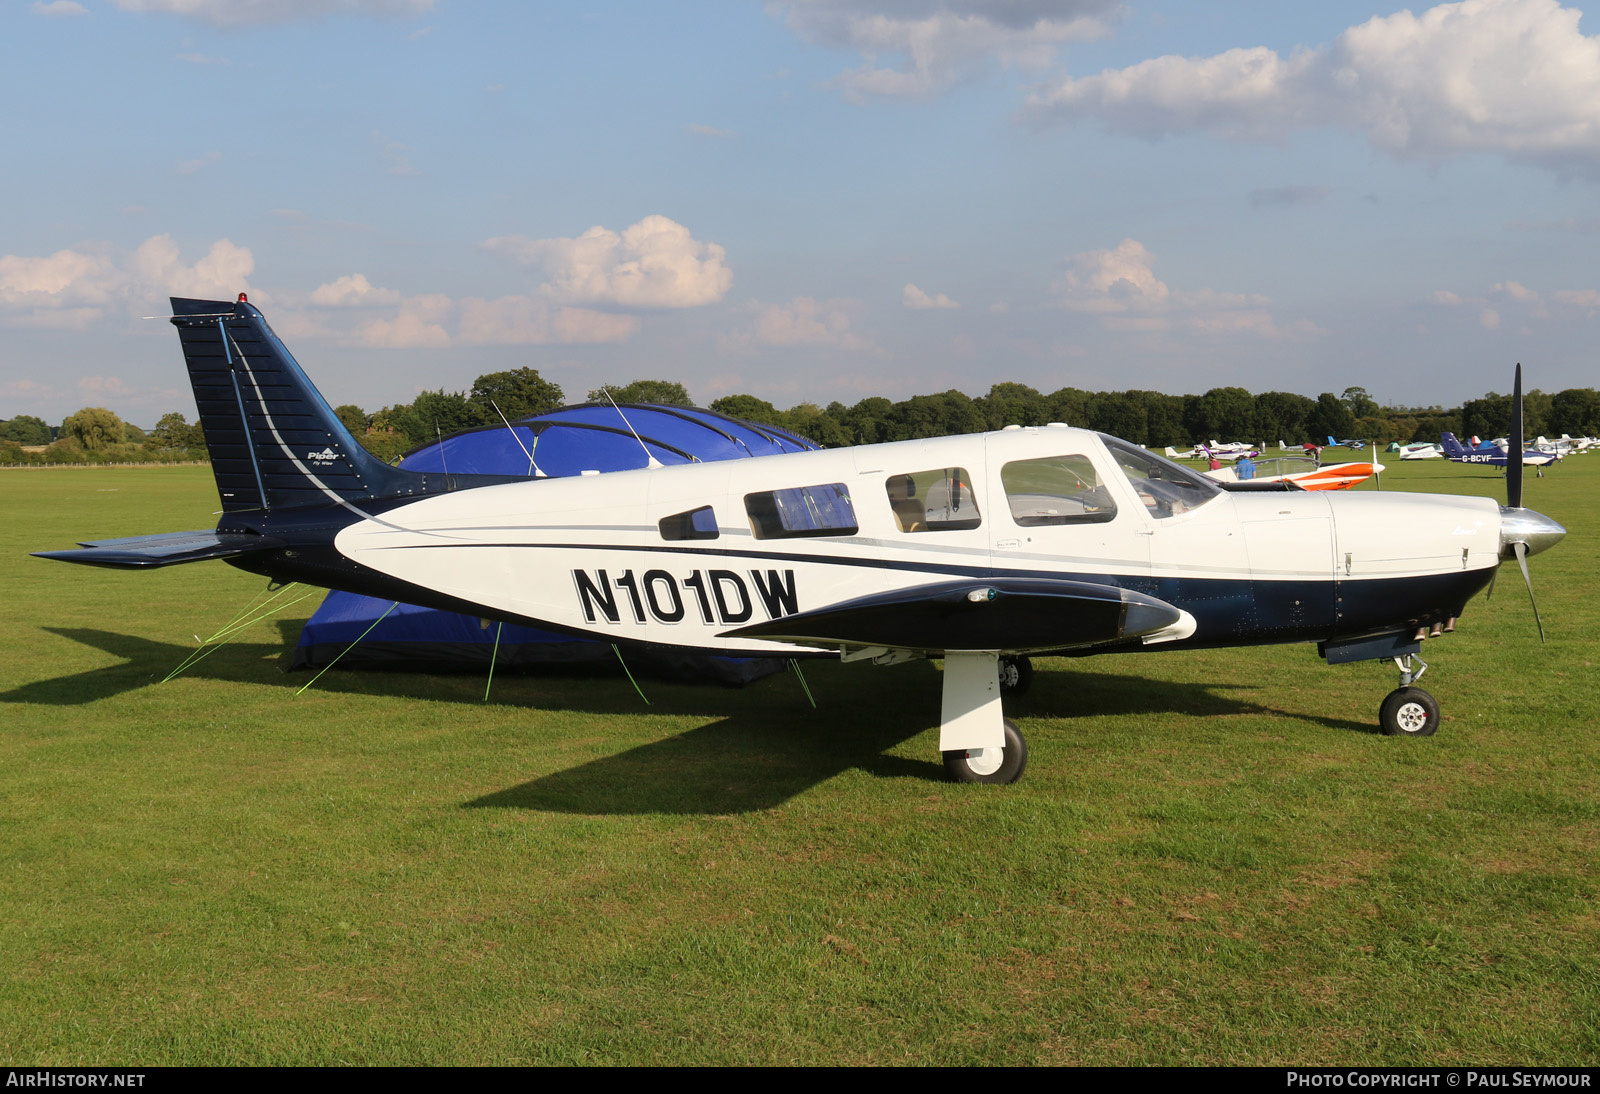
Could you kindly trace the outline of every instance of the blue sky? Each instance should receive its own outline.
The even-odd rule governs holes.
[[[1507,386],[1515,360],[1547,391],[1599,383],[1593,349],[1600,330],[1600,37],[1557,0],[1472,0],[1428,8],[1091,0],[820,0],[566,5],[423,0],[44,0],[0,5],[4,230],[0,242],[0,418],[31,412],[54,422],[83,405],[106,405],[146,427],[168,409],[193,414],[172,330],[159,320],[167,294],[228,297],[245,288],[331,399],[375,409],[429,388],[465,389],[479,373],[531,364],[577,399],[594,386],[646,377],[682,380],[700,402],[743,390],[785,405],[958,388],[976,396],[996,382],[1198,393],[1221,383],[1315,394],[1360,385],[1384,402],[1447,405]]]

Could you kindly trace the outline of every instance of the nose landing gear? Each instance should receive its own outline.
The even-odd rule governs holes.
[[[1385,735],[1415,737],[1431,736],[1436,732],[1440,718],[1440,707],[1432,695],[1414,684],[1428,668],[1427,664],[1414,654],[1393,658],[1400,671],[1400,686],[1385,698],[1379,711],[1380,729]]]

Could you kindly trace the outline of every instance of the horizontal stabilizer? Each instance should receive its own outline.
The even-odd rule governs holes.
[[[95,541],[79,541],[82,549],[34,553],[36,557],[114,568],[129,569],[159,567],[206,560],[232,557],[283,547],[283,541],[258,535],[218,533],[209,530],[165,534]]]
[[[1155,633],[1180,621],[1182,612],[1162,600],[1115,586],[1066,580],[998,578],[987,581],[944,582],[864,597],[824,609],[791,615],[725,632],[721,637],[758,638],[812,645],[878,646],[929,652],[996,650],[1017,653],[1098,645]]]

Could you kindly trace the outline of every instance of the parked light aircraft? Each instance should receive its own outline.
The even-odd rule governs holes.
[[[1504,445],[1488,441],[1478,448],[1467,449],[1451,432],[1443,432],[1441,446],[1446,457],[1454,462],[1501,467],[1526,465],[1541,468],[1555,462],[1557,456],[1522,447],[1519,437],[1515,446],[1522,451],[1521,460],[1511,461],[1508,450],[1510,439]]]
[[[1438,459],[1444,456],[1440,445],[1432,443],[1421,442],[1400,446],[1397,450],[1402,460]]]
[[[1325,465],[1313,457],[1294,456],[1290,457],[1267,457],[1254,461],[1254,474],[1246,481],[1261,482],[1288,482],[1304,490],[1338,490],[1350,488],[1385,470],[1383,465],[1369,462],[1354,462]],[[1238,467],[1225,467],[1203,473],[1208,477],[1225,484],[1241,481]]]
[[[1013,782],[1026,767],[1027,743],[1001,712],[1001,658],[1310,642],[1329,663],[1393,658],[1402,683],[1382,704],[1379,723],[1388,734],[1426,736],[1438,728],[1438,704],[1414,683],[1426,668],[1418,656],[1423,640],[1453,629],[1468,600],[1490,583],[1501,560],[1541,551],[1566,534],[1553,520],[1521,507],[1521,471],[1508,478],[1509,507],[1481,498],[1390,493],[1308,493],[1283,484],[1236,484],[1236,491],[1116,438],[1062,425],[565,478],[454,475],[405,471],[373,458],[351,436],[244,294],[235,302],[177,299],[171,302],[223,506],[216,529],[84,543],[43,557],[110,567],[143,568],[220,558],[252,573],[626,643],[645,641],[732,654],[836,657],[885,664],[923,656],[944,658],[940,746],[949,773],[960,781]]]

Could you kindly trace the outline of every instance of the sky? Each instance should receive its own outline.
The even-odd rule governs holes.
[[[1556,0],[1475,0],[1402,10],[1391,3],[1117,0],[806,0],[540,4],[470,0],[5,0],[0,14],[0,418],[32,413],[54,423],[82,406],[105,406],[147,429],[168,410],[194,415],[166,297],[251,298],[331,402],[374,410],[429,389],[464,390],[482,373],[531,365],[577,401],[593,388],[647,377],[681,381],[699,403],[743,391],[785,406],[958,389],[976,397],[998,382],[1195,394],[1220,385],[1315,394],[1361,386],[1385,405],[1450,405],[1509,387],[1514,362],[1543,391],[1600,385],[1600,201],[1600,24]]]

